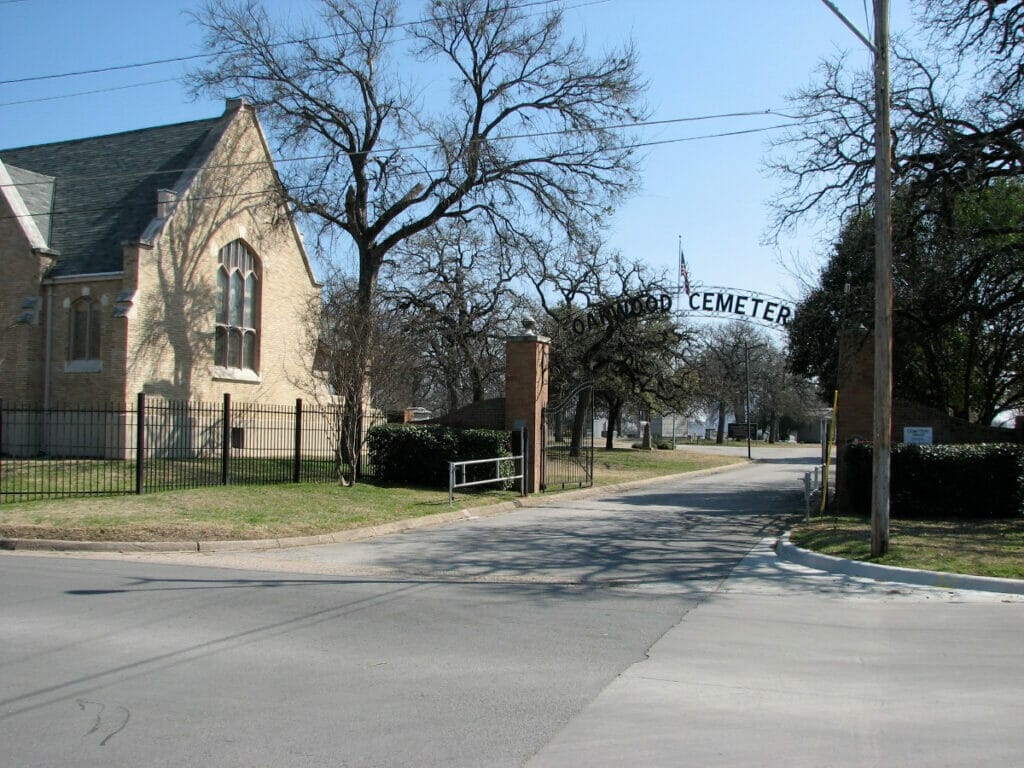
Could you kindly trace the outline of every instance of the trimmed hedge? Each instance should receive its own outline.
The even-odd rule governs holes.
[[[458,429],[445,426],[431,425],[423,426],[390,424],[373,427],[368,431],[367,438],[371,465],[375,466],[380,480],[393,483],[446,488],[448,484],[448,462],[512,456],[510,433],[505,431],[476,429]],[[468,468],[467,479],[472,480],[493,476],[493,468],[486,466]]]
[[[1024,446],[1001,444],[935,445],[895,444],[892,449],[890,472],[890,516],[908,519],[950,518],[969,519],[1009,518],[1024,514]],[[858,514],[871,515],[872,444],[848,445],[845,454],[845,483],[852,511]]]

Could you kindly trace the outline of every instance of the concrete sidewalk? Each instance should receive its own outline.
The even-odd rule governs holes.
[[[1024,598],[1013,595],[904,586],[815,570],[777,559],[767,538],[738,566],[722,588],[702,602],[650,649],[647,659],[630,667],[527,764],[532,768],[583,766],[902,766],[1003,766],[1024,764],[1024,730],[1019,727],[1020,690],[1024,679],[1024,654],[1020,654],[1020,638],[1024,632]]]

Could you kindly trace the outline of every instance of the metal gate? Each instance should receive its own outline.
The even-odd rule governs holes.
[[[542,451],[540,475],[540,489],[575,487],[589,487],[593,485],[594,443],[594,384],[588,383],[576,387],[557,405],[544,408],[542,414]]]

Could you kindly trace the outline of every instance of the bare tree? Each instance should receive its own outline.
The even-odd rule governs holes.
[[[1020,98],[1024,78],[1019,63],[1024,52],[1024,38],[1019,21],[1024,17],[1022,0],[920,0],[920,21],[932,40],[924,53],[910,43],[895,41],[892,51],[893,184],[909,195],[952,196],[968,188],[982,188],[1001,178],[1016,177],[1024,173],[1024,104]],[[874,157],[873,133],[874,121],[873,78],[867,68],[851,66],[848,56],[840,55],[821,62],[814,82],[791,97],[791,105],[802,119],[799,125],[775,143],[767,166],[788,183],[773,203],[776,235],[806,217],[836,217],[842,221],[871,202]]]
[[[595,393],[607,407],[609,425],[605,447],[613,448],[614,428],[628,402],[644,410],[663,409],[686,410],[692,391],[684,363],[693,331],[677,324],[660,301],[666,293],[664,276],[653,275],[639,262],[629,262],[616,252],[605,252],[593,245],[582,250],[569,247],[536,250],[528,266],[528,276],[536,288],[543,332],[553,339],[551,361],[551,388],[553,400],[584,381],[595,383]]]
[[[355,253],[358,265],[356,304],[364,314],[372,309],[381,265],[393,248],[441,221],[476,216],[505,227],[521,226],[528,215],[573,234],[585,231],[636,185],[636,151],[619,129],[645,116],[636,55],[631,46],[591,59],[579,41],[563,36],[561,11],[537,12],[510,0],[431,0],[418,22],[400,23],[396,0],[321,0],[317,24],[286,30],[255,0],[209,0],[194,16],[205,31],[211,64],[192,73],[197,92],[242,95],[260,107],[287,170],[284,180],[292,205],[318,225],[323,245],[341,236]],[[407,77],[416,60],[450,78],[450,93],[427,99]],[[362,410],[358,385],[349,407]],[[353,348],[370,349],[369,335]],[[356,359],[353,374],[360,381],[359,365],[366,361]],[[357,324],[352,332],[371,333]]]
[[[444,407],[451,411],[465,404],[501,394],[504,380],[504,337],[509,327],[524,314],[525,300],[514,287],[523,269],[518,250],[507,240],[480,226],[461,221],[448,221],[440,224],[397,247],[382,269],[382,293],[401,318],[408,334],[420,350],[419,366],[428,369],[443,390]]]
[[[338,479],[344,485],[352,485],[358,479],[362,450],[365,444],[367,424],[384,415],[369,406],[371,401],[383,405],[401,402],[407,380],[402,372],[408,369],[414,353],[395,316],[377,302],[369,314],[359,307],[355,282],[338,273],[325,280],[322,300],[315,302],[309,312],[310,338],[315,346],[314,379],[310,388],[320,401],[328,418],[333,420],[331,434],[333,439]],[[371,337],[377,341],[372,348],[357,347]],[[359,410],[348,405],[358,401],[362,406]]]
[[[743,321],[735,321],[712,329],[705,339],[704,348],[695,361],[700,399],[708,410],[717,411],[717,426],[716,443],[723,444],[725,437],[725,419],[729,410],[738,415],[746,412],[747,386],[752,381],[758,381],[770,348],[770,342],[766,333]],[[749,360],[750,378],[747,377],[747,364]]]
[[[807,421],[812,410],[819,401],[812,382],[792,373],[786,353],[768,338],[767,346],[756,359],[751,361],[752,369],[751,373],[756,389],[756,410],[762,422],[768,425],[768,440],[773,443],[781,437],[783,424],[799,425]]]

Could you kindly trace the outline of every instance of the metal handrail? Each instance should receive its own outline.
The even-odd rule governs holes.
[[[454,504],[454,493],[455,489],[516,480],[520,481],[520,496],[526,496],[526,479],[524,455],[452,462],[449,462],[449,505]],[[476,481],[467,481],[465,471],[467,466],[494,463],[495,471],[495,477]],[[501,462],[513,462],[513,471],[515,471],[515,462],[519,462],[518,474],[509,475],[501,475]],[[458,478],[458,469],[461,469],[461,482]]]

